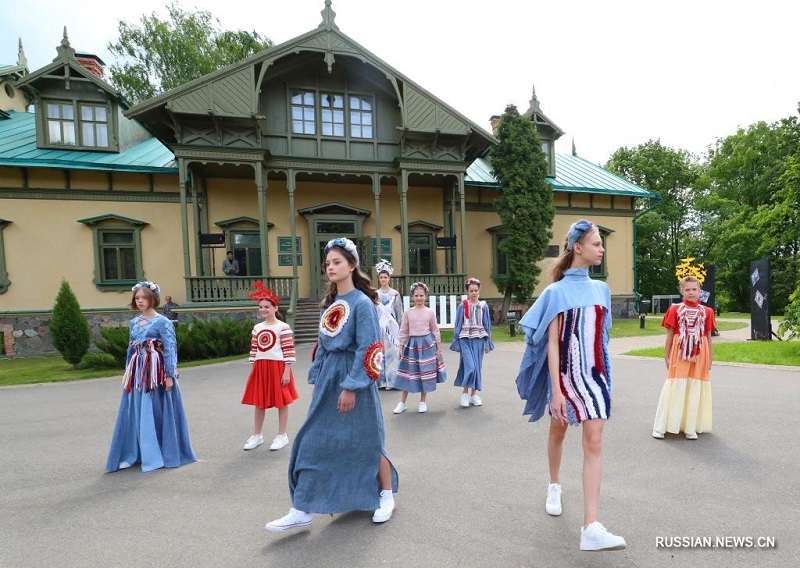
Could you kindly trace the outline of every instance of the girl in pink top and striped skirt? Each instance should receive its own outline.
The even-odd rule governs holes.
[[[445,382],[447,378],[441,347],[441,338],[434,311],[424,304],[429,290],[424,283],[416,282],[411,287],[411,293],[414,306],[403,314],[403,319],[400,330],[400,360],[394,386],[402,391],[401,399],[393,411],[397,415],[407,410],[406,403],[409,392],[421,394],[417,412],[427,412],[426,394],[436,390],[437,384]]]

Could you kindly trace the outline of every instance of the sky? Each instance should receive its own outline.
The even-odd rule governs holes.
[[[601,165],[620,146],[634,146],[652,139],[702,156],[715,141],[759,120],[773,121],[796,113],[800,96],[800,73],[797,69],[799,2],[782,1],[652,0],[515,0],[333,0],[337,24],[343,32],[487,130],[491,114],[501,114],[508,103],[526,111],[534,83],[542,109],[565,133],[555,146],[558,152],[570,153],[573,137],[579,155]],[[79,51],[97,53],[108,65],[114,61],[106,46],[117,37],[118,21],[135,21],[144,13],[165,14],[164,3],[151,0],[128,2],[82,0],[80,6],[59,0],[0,0],[0,64],[16,63],[17,37],[22,37],[31,71],[52,61],[65,24],[72,44]],[[221,28],[254,30],[280,43],[317,27],[324,0],[260,1],[228,0],[182,0],[182,7],[207,9],[218,18]]]

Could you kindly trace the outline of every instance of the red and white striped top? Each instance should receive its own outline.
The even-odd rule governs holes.
[[[250,363],[262,359],[283,361],[287,363],[292,363],[296,361],[293,331],[287,323],[278,320],[272,324],[261,322],[255,325],[252,331],[249,359]]]

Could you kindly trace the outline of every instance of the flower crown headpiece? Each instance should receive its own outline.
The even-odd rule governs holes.
[[[585,233],[593,228],[594,224],[585,219],[580,219],[580,220],[572,224],[568,230],[566,247],[567,251],[572,251],[575,245],[582,237]]]
[[[257,303],[263,300],[266,300],[272,303],[276,308],[279,307],[279,297],[270,290],[264,286],[263,282],[259,280],[255,282],[253,291],[249,294],[249,298]]]
[[[141,281],[134,285],[130,290],[135,293],[138,289],[142,288],[146,288],[150,290],[155,296],[160,297],[160,289],[159,285],[154,282],[150,281]]]
[[[464,285],[465,289],[468,289],[470,285],[477,285],[480,289],[481,285],[481,284],[480,280],[474,277],[470,277],[466,280]]]
[[[704,263],[700,263],[694,264],[695,257],[688,257],[680,260],[682,261],[676,266],[675,271],[676,278],[680,281],[686,277],[695,277],[701,286],[706,278],[706,271],[704,267]]]
[[[429,293],[429,289],[427,285],[425,283],[418,281],[419,282],[414,282],[410,287],[410,292],[412,296],[418,287],[423,289],[426,295],[430,294]]]
[[[394,269],[390,261],[384,259],[380,259],[374,268],[375,268],[376,274],[380,275],[380,274],[384,272],[391,276],[393,275]]]
[[[326,255],[332,247],[339,247],[345,250],[349,253],[354,256],[356,266],[361,265],[357,248],[354,242],[347,238],[340,238],[331,239],[326,245],[325,250]]]

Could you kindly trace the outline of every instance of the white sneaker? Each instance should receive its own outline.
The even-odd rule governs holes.
[[[665,436],[664,433],[659,432],[655,430],[653,430],[652,435],[652,437],[659,439],[664,439]]]
[[[548,487],[548,491],[546,503],[546,512],[553,516],[558,516],[562,514],[561,489],[560,484],[552,483]]]
[[[288,445],[289,441],[288,435],[285,433],[283,434],[277,434],[273,440],[269,449],[272,451],[279,450]]]
[[[270,522],[265,525],[265,530],[272,532],[284,532],[310,526],[313,519],[312,515],[298,510],[294,508],[290,508],[288,514],[280,518]]]
[[[262,435],[256,435],[254,434],[249,437],[245,443],[243,447],[244,451],[252,450],[263,444],[264,440]]]
[[[418,411],[419,413],[423,413],[427,412],[428,408],[426,403],[424,402],[419,402],[418,407]]]
[[[482,399],[476,393],[469,398],[469,404],[473,405],[474,406],[482,406]]]
[[[698,437],[697,433],[686,433],[685,436],[686,439],[691,440],[697,440],[698,438]]]
[[[596,521],[581,529],[580,550],[586,551],[609,550],[621,550],[626,548],[626,543],[623,537],[612,534],[600,523]]]
[[[464,408],[466,408],[470,406],[470,398],[468,394],[464,393],[460,396],[460,406]]]
[[[391,518],[395,505],[392,490],[382,490],[380,496],[380,504],[378,509],[374,513],[372,520],[375,523],[382,523],[387,521]]]
[[[406,403],[402,402],[398,402],[396,406],[393,411],[394,414],[399,414],[404,412],[408,409]]]

